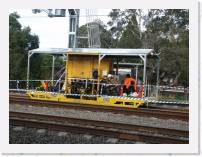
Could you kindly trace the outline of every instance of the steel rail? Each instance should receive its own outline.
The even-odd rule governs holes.
[[[24,125],[28,127],[45,128],[50,128],[56,130],[72,132],[83,133],[88,133],[98,135],[102,135],[111,137],[115,137],[120,139],[150,143],[184,143],[188,143],[189,132],[187,131],[167,129],[165,128],[158,128],[145,126],[133,125],[129,124],[117,123],[102,121],[83,119],[78,119],[74,118],[64,117],[49,115],[35,114],[31,113],[15,112],[9,112],[9,121],[11,125]]]
[[[187,112],[181,111],[177,111],[165,109],[154,109],[140,108],[136,109],[130,108],[114,107],[106,106],[90,105],[75,103],[69,103],[53,101],[41,100],[33,100],[26,96],[10,96],[9,99],[9,103],[16,103],[36,106],[43,106],[54,108],[76,109],[83,110],[95,111],[104,112],[109,112],[122,114],[129,115],[134,115],[148,117],[154,117],[164,119],[175,119],[184,121],[188,121],[189,119],[189,113]]]
[[[159,107],[162,106],[166,106],[164,105],[168,106],[168,104],[165,104],[153,106],[154,105],[156,105],[152,103],[148,103],[150,104],[146,106],[147,105],[143,106],[140,106],[140,108],[144,108],[155,109],[170,110],[174,112],[174,111],[179,112],[186,112],[190,111],[186,108],[181,108],[183,107],[177,108],[176,108],[177,106],[174,107],[172,106],[170,108],[166,107]],[[25,98],[29,99],[30,98],[26,93],[22,94],[16,93],[18,94],[13,93],[9,93],[9,97],[12,99],[19,98]],[[173,105],[177,105],[175,104],[174,104]]]

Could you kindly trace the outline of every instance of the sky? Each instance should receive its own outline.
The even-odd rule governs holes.
[[[41,48],[67,48],[68,46],[68,41],[69,21],[69,17],[56,17],[52,18],[48,17],[46,13],[45,12],[37,13],[39,14],[34,14],[32,13],[32,9],[11,9],[10,8],[9,13],[15,12],[16,11],[21,17],[19,21],[23,27],[28,26],[31,28],[31,33],[39,36],[40,43],[39,46]],[[111,10],[112,9],[94,9],[96,13],[98,18],[106,24],[111,19],[107,16]],[[80,26],[85,24],[86,22],[86,10],[84,9],[80,9],[80,15],[79,24]],[[143,20],[141,23],[141,30],[144,31]],[[143,9],[144,14],[147,14],[147,10]],[[68,10],[67,13],[68,15]]]
[[[37,14],[33,14],[31,9],[13,9],[9,10],[9,13],[16,12],[20,15],[20,17],[19,21],[23,27],[29,26],[31,29],[31,33],[39,36],[40,43],[39,46],[41,48],[67,48],[68,42],[69,21],[69,17],[59,17],[49,18],[45,12],[42,12]],[[95,11],[98,16],[97,17],[106,24],[111,19],[107,16],[111,10],[112,9],[96,9]],[[80,26],[85,24],[86,22],[86,18],[85,9],[81,9],[80,12],[80,19],[79,24]]]

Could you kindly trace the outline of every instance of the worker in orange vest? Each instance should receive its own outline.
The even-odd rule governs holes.
[[[45,85],[44,86],[44,90],[47,91],[48,91],[48,87],[49,89],[48,85],[49,87],[48,82],[49,81],[45,81],[44,83]]]
[[[132,93],[137,92],[137,84],[136,80],[131,77],[130,74],[127,74],[125,80],[124,81],[124,85],[126,89],[126,94],[129,95]]]

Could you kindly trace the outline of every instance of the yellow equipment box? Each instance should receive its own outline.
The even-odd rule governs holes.
[[[98,66],[99,56],[97,55],[82,55],[74,54],[70,54],[68,55],[67,68],[68,78],[83,78],[92,79],[93,77],[93,73],[94,71],[98,71]],[[108,73],[113,70],[112,60],[111,58],[104,58],[101,63],[100,66],[100,77],[103,77],[104,74]]]

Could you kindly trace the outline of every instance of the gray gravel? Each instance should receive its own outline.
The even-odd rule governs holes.
[[[103,136],[97,136],[82,134],[75,134],[68,132],[60,132],[56,131],[46,130],[42,133],[42,132],[38,130],[43,130],[41,129],[31,128],[23,127],[23,129],[21,130],[15,128],[19,128],[18,127],[10,125],[9,128],[9,143],[12,144],[133,144],[137,143],[133,141],[122,140],[111,138],[110,138]]]
[[[140,117],[132,115],[128,115],[109,113],[102,112],[82,111],[70,109],[53,108],[32,106],[28,105],[10,104],[9,106],[9,110],[12,111],[24,112],[33,113],[44,114],[60,116],[64,116],[74,118],[81,118],[93,120],[100,120],[110,122],[116,122],[129,124],[140,125],[150,126],[157,127],[174,129],[183,130],[189,130],[189,123],[187,122],[177,120],[167,119],[169,120],[163,119],[159,119],[152,117]]]

